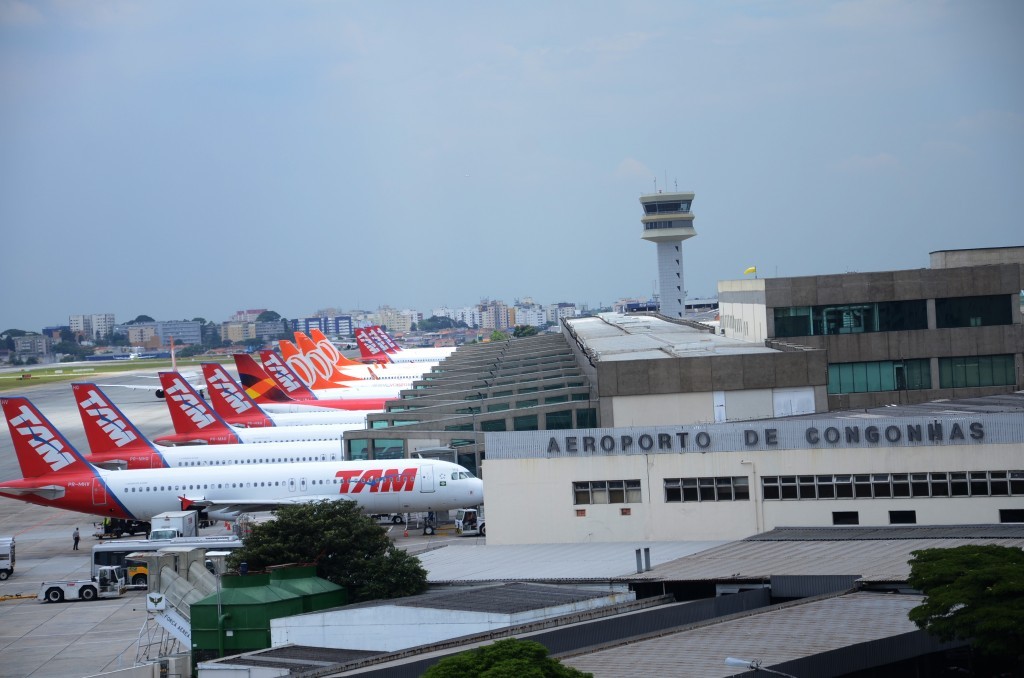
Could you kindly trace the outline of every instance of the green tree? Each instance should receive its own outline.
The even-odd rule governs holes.
[[[424,678],[585,678],[593,675],[564,665],[557,660],[548,656],[548,650],[541,643],[510,638],[445,658],[429,668],[424,674]]]
[[[276,512],[276,519],[254,526],[250,535],[245,538],[243,548],[235,551],[228,562],[233,566],[246,561],[250,570],[261,570],[270,566],[291,563],[308,563],[316,565],[318,576],[346,588],[352,602],[400,597],[422,593],[427,589],[427,574],[417,558],[394,546],[383,528],[362,513],[355,502],[342,500],[280,507]]]
[[[534,336],[538,334],[538,330],[537,327],[530,325],[516,325],[513,331],[513,337],[519,338],[524,337]]]
[[[436,332],[444,329],[463,328],[468,327],[464,321],[457,321],[447,317],[441,316],[432,316],[419,322],[418,325],[419,330],[425,332]]]
[[[280,320],[281,318],[280,314],[274,311],[268,310],[261,312],[257,318],[256,317],[256,322],[268,322]]]
[[[154,318],[147,315],[139,315],[133,320],[128,322],[127,324],[135,324],[155,322]]]
[[[509,334],[505,332],[498,330],[493,330],[490,336],[490,341],[494,342],[507,341],[509,338]]]
[[[928,549],[912,552],[910,582],[912,587],[922,592],[926,597],[924,602],[910,611],[908,618],[921,628],[945,641],[956,639],[970,640],[972,645],[983,654],[1021,660],[1024,655],[1024,551],[1018,547],[1006,547],[994,545],[967,545],[948,549]]]

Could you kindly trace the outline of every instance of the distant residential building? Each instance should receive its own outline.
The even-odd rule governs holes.
[[[235,312],[235,314],[230,317],[227,322],[255,322],[261,314],[267,311],[267,309],[250,309],[246,310],[240,310]]]
[[[419,323],[423,317],[421,312],[407,309],[403,310],[398,310],[387,306],[379,308],[377,312],[378,322],[389,329],[393,333],[407,333],[411,330],[413,323]]]
[[[155,323],[139,323],[135,324],[128,324],[118,327],[127,334],[128,340],[131,345],[147,346],[151,347],[158,344],[157,337],[157,332]]]
[[[479,306],[481,317],[480,327],[498,330],[508,329],[513,326],[513,316],[512,309],[503,302],[496,300],[483,300]]]
[[[69,327],[71,331],[81,338],[93,340],[102,339],[110,335],[113,331],[115,324],[115,314],[105,313],[103,314],[79,314],[69,316]]]
[[[580,314],[579,310],[575,303],[565,302],[550,304],[547,309],[549,321],[557,323],[564,319],[578,317]]]
[[[70,331],[70,327],[67,325],[62,326],[49,326],[42,329],[42,334],[43,334],[49,337],[55,342],[60,342],[63,331]]]
[[[34,358],[41,361],[45,361],[51,357],[52,343],[50,337],[40,334],[32,334],[13,338],[15,355],[19,359],[24,360],[30,358]]]
[[[542,306],[531,302],[527,303],[521,302],[513,307],[513,326],[528,325],[536,327],[542,327],[546,325],[548,321],[547,309]]]
[[[453,309],[446,307],[435,308],[432,312],[432,316],[449,318],[454,321],[465,323],[469,327],[477,327],[481,326],[482,318],[480,309],[475,307],[465,307],[458,309]]]
[[[229,321],[221,324],[219,329],[222,341],[234,342],[243,342],[251,340],[255,338],[255,323],[243,321]]]
[[[293,332],[298,331],[307,334],[314,328],[319,330],[328,336],[345,336],[350,337],[354,335],[353,319],[351,315],[319,315],[292,319],[290,325]]]

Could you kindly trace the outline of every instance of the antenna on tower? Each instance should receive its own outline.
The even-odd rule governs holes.
[[[657,179],[658,178],[654,177],[654,193],[657,193]]]

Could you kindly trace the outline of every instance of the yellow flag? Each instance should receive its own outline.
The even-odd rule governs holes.
[[[749,274],[758,272],[757,271],[756,266],[752,266],[747,268],[744,272],[744,274]]]

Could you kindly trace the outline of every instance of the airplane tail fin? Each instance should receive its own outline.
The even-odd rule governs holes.
[[[361,358],[364,362],[387,363],[392,362],[386,353],[379,345],[369,330],[371,328],[357,328],[355,331],[355,337],[359,346]]]
[[[284,361],[309,388],[321,390],[325,389],[336,388],[345,381],[353,379],[337,372],[336,366],[319,352],[316,347],[305,335],[300,335],[306,339],[306,346],[302,348],[287,340],[279,340],[279,345]]]
[[[285,403],[292,402],[292,398],[277,386],[275,382],[250,354],[241,353],[232,355],[238,371],[239,380],[246,393],[258,403]]]
[[[135,452],[156,453],[151,442],[112,402],[95,383],[71,383],[72,391],[77,404],[92,456],[113,453],[126,453]]]
[[[387,331],[382,327],[378,325],[370,328],[370,331],[379,345],[389,354],[399,353],[402,349],[397,344]]]
[[[277,353],[267,350],[261,350],[260,355],[266,373],[282,391],[294,400],[303,401],[316,400],[317,396],[294,372]]]
[[[229,373],[218,363],[202,363],[201,367],[208,387],[207,391],[214,410],[227,422],[232,425],[256,428],[276,426],[274,421],[268,417],[259,405],[255,402]]]
[[[320,347],[325,355],[330,355],[333,350],[335,364],[339,367],[354,366],[359,366],[363,364],[353,360],[343,355],[317,327],[310,330],[310,337],[315,344]]]
[[[241,442],[225,421],[211,408],[206,403],[196,390],[178,372],[158,372],[165,394],[165,400],[171,415],[173,427],[178,434],[208,433],[216,431],[222,434],[232,442],[237,443]]]
[[[297,347],[304,360],[308,361],[333,386],[346,385],[346,382],[360,380],[360,377],[341,371],[334,356],[341,355],[329,341],[314,343],[309,337],[299,332],[295,333]],[[360,368],[365,366],[354,362]]]
[[[82,455],[27,398],[20,397],[0,398],[0,403],[7,421],[20,467],[24,478],[38,478],[50,475],[95,472],[92,466],[88,464]]]

